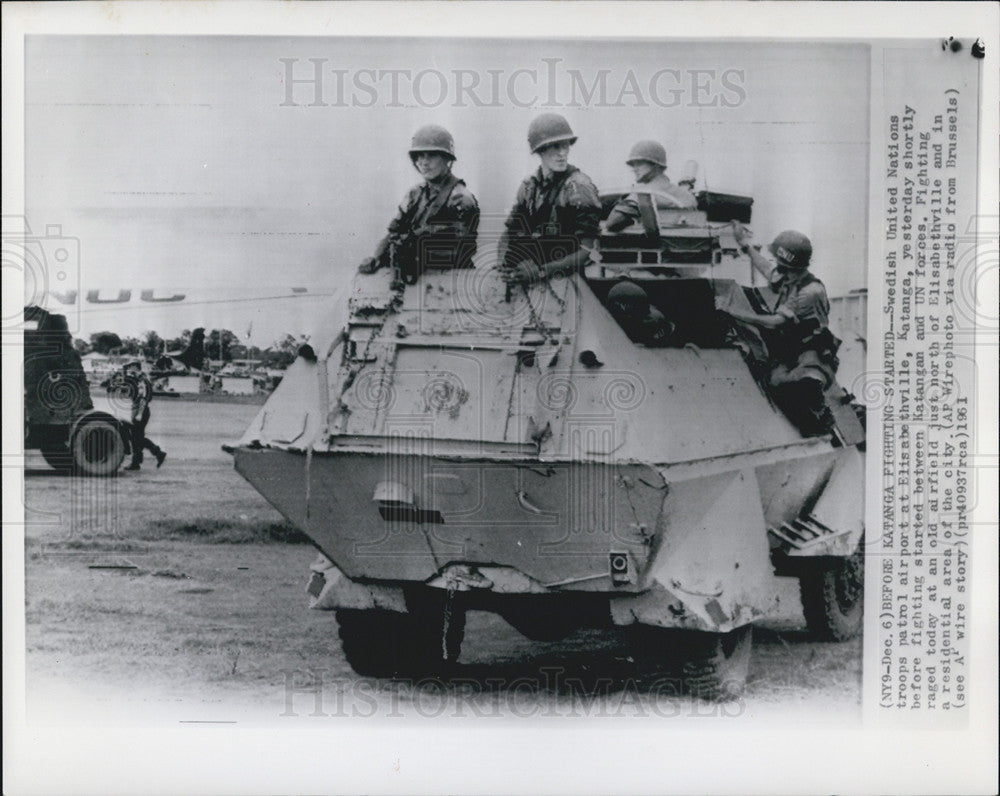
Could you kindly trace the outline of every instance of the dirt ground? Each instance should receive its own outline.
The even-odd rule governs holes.
[[[494,717],[508,720],[717,718],[847,724],[860,721],[861,642],[817,643],[806,635],[795,581],[788,581],[780,613],[757,626],[746,696],[736,702],[714,705],[679,696],[670,677],[639,665],[617,633],[587,630],[555,643],[530,642],[493,615],[471,613],[457,673],[449,681],[395,682],[364,679],[351,672],[340,650],[333,614],[308,610],[304,587],[315,552],[234,470],[220,444],[236,439],[260,407],[249,405],[171,401],[156,401],[148,434],[169,452],[162,470],[147,459],[142,471],[107,480],[66,478],[51,471],[39,457],[29,456],[25,481],[27,697],[29,721],[143,725],[178,722],[237,722],[244,725],[338,722],[348,718],[466,720]]]

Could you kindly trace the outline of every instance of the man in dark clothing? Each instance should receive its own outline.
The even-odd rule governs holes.
[[[132,458],[126,470],[135,471],[140,469],[143,459],[143,449],[147,450],[155,456],[158,468],[162,466],[167,454],[145,436],[145,430],[150,418],[149,404],[152,398],[152,384],[142,371],[141,361],[135,360],[126,364],[115,386],[117,393],[131,401],[131,415],[130,419]]]
[[[568,162],[569,149],[577,139],[565,118],[557,114],[547,113],[535,118],[529,127],[528,138],[531,151],[539,156],[541,162],[538,170],[526,178],[519,187],[513,207],[505,223],[506,229],[501,239],[499,257],[503,279],[509,284],[527,284],[556,275],[576,273],[594,255],[602,208],[596,187],[588,176]]]
[[[456,158],[453,136],[443,127],[429,125],[417,130],[412,139],[409,153],[412,163],[425,181],[407,192],[388,228],[388,233],[379,243],[374,254],[361,263],[359,271],[367,275],[387,265],[395,268],[399,279],[412,285],[428,264],[460,268],[471,267],[476,248],[476,238],[479,220],[479,205],[463,181],[452,174],[452,165]]]

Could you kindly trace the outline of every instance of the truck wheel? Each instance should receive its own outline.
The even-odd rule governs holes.
[[[692,631],[686,632],[680,648],[685,657],[681,667],[684,690],[694,696],[713,701],[736,699],[744,693],[752,647],[752,625],[747,625],[727,633],[716,633]]]
[[[408,647],[405,640],[406,614],[379,609],[340,609],[335,612],[344,654],[349,664],[355,672],[363,676],[390,677],[397,675],[403,670]]]
[[[57,443],[47,443],[40,448],[40,452],[47,463],[56,470],[60,472],[69,472],[72,468],[72,455],[66,445]]]
[[[103,418],[96,418],[84,422],[77,430],[71,442],[72,463],[76,472],[90,476],[105,477],[115,475],[125,457],[125,445],[118,425],[110,420]]]
[[[752,645],[752,625],[747,625],[727,633],[708,632],[638,625],[632,625],[628,630],[633,651],[641,662],[640,667],[644,670],[651,665],[661,671],[666,666],[670,674],[678,677],[681,690],[693,696],[716,701],[732,699],[742,695],[747,677]]]
[[[463,610],[456,612],[450,617],[446,656],[442,639],[442,626],[440,616],[435,622],[420,614],[408,614],[380,609],[337,609],[336,614],[344,655],[354,671],[362,676],[381,677],[423,677],[442,673],[446,665],[457,660],[464,634],[465,618]]]
[[[806,569],[799,577],[803,611],[809,630],[821,639],[832,641],[842,641],[855,637],[861,631],[863,619],[864,577],[864,546],[862,540],[854,554],[845,558],[822,557],[809,562]]]

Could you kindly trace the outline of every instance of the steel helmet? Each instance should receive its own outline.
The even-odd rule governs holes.
[[[528,140],[532,153],[537,153],[541,148],[558,142],[567,141],[572,144],[578,140],[567,121],[563,116],[553,113],[544,113],[532,120],[529,126],[528,135]]]
[[[613,309],[631,317],[645,317],[649,312],[650,305],[648,295],[642,287],[628,279],[623,279],[615,284],[610,290],[607,297],[609,303]]]
[[[411,159],[415,158],[417,154],[424,152],[434,152],[442,154],[453,160],[456,159],[453,135],[449,131],[440,126],[431,124],[420,128],[413,135],[409,151]]]
[[[780,264],[796,269],[803,269],[808,267],[812,252],[812,246],[810,240],[804,234],[791,230],[787,230],[778,234],[769,247],[770,252],[776,257]]]
[[[648,161],[664,168],[667,166],[666,152],[663,146],[657,142],[652,140],[643,140],[636,143],[632,148],[626,162],[628,166],[637,161]]]

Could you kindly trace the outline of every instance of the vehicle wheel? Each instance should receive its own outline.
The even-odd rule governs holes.
[[[379,609],[340,609],[335,612],[344,654],[350,666],[360,675],[378,677],[391,677],[401,673],[406,656],[405,628],[407,624],[405,614]]]
[[[125,446],[119,426],[111,420],[101,418],[85,421],[77,430],[71,442],[72,463],[76,472],[90,476],[105,477],[115,475],[125,457]]]
[[[678,676],[681,688],[685,693],[707,700],[719,701],[737,698],[743,694],[748,673],[752,646],[752,625],[747,625],[727,633],[719,633],[635,625],[629,629],[633,650],[644,668],[651,663],[661,669],[666,663],[671,675]]]
[[[48,464],[56,470],[62,472],[69,472],[72,468],[72,455],[66,445],[57,443],[46,443],[40,450],[43,457]]]
[[[743,694],[748,674],[752,645],[752,625],[746,625],[728,633],[686,632],[680,647],[685,659],[681,666],[684,690],[692,695],[708,700],[718,701],[738,698]]]
[[[348,662],[354,671],[363,676],[380,677],[421,677],[444,673],[447,665],[457,660],[464,635],[465,623],[464,611],[453,612],[450,618],[446,645],[442,640],[442,618],[440,614],[435,620],[422,614],[410,614],[378,609],[337,609],[336,614],[343,651]]]
[[[845,558],[824,557],[808,563],[807,569],[800,575],[800,591],[805,618],[810,631],[824,640],[841,641],[855,637],[861,630],[863,621],[864,575],[864,546],[862,538],[855,553]]]

